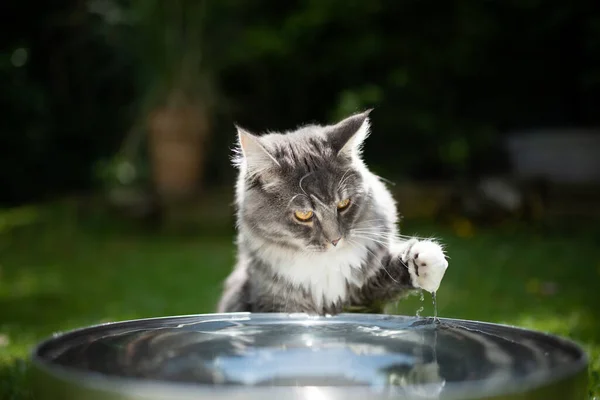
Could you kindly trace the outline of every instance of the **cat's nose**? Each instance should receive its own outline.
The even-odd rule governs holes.
[[[334,245],[332,246],[337,246],[338,243],[341,239],[341,237],[338,238],[334,240],[331,240],[331,243]]]

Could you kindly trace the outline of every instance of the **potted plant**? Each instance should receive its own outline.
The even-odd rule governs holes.
[[[205,151],[211,128],[210,119],[211,90],[210,85],[210,74],[203,58],[203,21],[205,17],[205,2],[200,0],[135,0],[131,2],[134,32],[133,50],[137,52],[139,67],[139,85],[143,99],[140,116],[140,125],[144,127],[153,187],[159,201],[164,204],[188,199],[198,193],[202,180]]]

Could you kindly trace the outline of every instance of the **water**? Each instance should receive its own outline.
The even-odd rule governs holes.
[[[489,388],[501,388],[508,383],[536,376],[575,360],[576,354],[561,344],[540,335],[511,329],[507,327],[441,319],[347,314],[327,318],[303,315],[265,314],[243,315],[169,318],[105,326],[59,338],[39,351],[42,357],[56,364],[107,375],[144,379],[217,385],[247,385],[251,386],[294,385],[320,386],[353,385],[395,389],[434,397],[454,384],[473,382]]]
[[[437,309],[436,292],[432,292],[432,299],[434,314],[434,322],[439,322]]]
[[[434,322],[439,322],[437,310],[436,293],[437,292],[432,292],[433,316]],[[421,313],[423,312],[424,308],[423,301],[424,303],[424,294],[422,290],[420,293],[420,298],[421,306],[417,309],[416,314],[416,318],[421,318]]]
[[[420,318],[422,313],[424,309],[423,301],[424,303],[424,294],[422,290],[420,293],[420,298],[421,306],[417,309],[416,313],[416,317]]]

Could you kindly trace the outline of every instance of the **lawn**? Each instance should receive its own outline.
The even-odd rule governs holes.
[[[219,294],[221,282],[235,261],[230,221],[203,227],[200,232],[181,234],[142,230],[99,214],[80,216],[69,207],[43,207],[0,211],[0,399],[30,399],[27,382],[27,358],[31,345],[54,332],[103,322],[138,318],[212,312]],[[506,323],[567,336],[583,344],[592,358],[590,398],[600,395],[600,325],[597,308],[600,303],[600,258],[598,229],[590,223],[590,228],[547,227],[543,229],[510,225],[499,228],[454,229],[425,222],[403,221],[403,233],[439,237],[445,242],[450,258],[450,267],[438,295],[439,316]],[[421,305],[417,296],[397,304],[397,312],[413,315]],[[426,296],[423,315],[432,315],[430,297]]]

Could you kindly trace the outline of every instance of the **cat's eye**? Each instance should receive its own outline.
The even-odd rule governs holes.
[[[309,210],[307,211],[295,211],[294,215],[298,220],[303,222],[307,222],[311,220],[313,216],[313,212]]]
[[[350,199],[345,199],[337,203],[337,207],[339,211],[346,209],[350,204]]]

